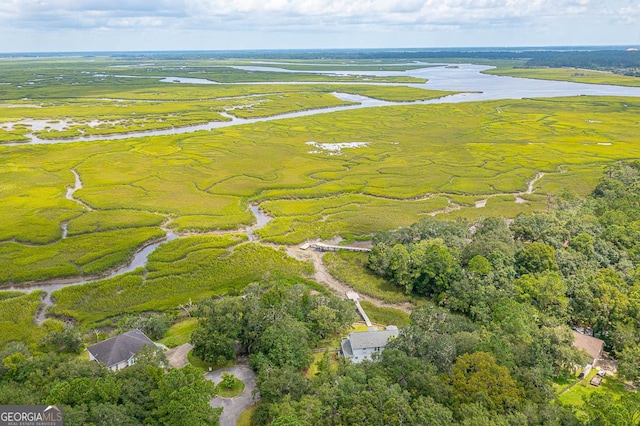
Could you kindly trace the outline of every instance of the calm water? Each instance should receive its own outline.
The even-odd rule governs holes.
[[[467,92],[429,101],[397,103],[381,101],[361,96],[342,93],[334,93],[339,99],[360,104],[283,114],[270,117],[250,119],[241,119],[225,114],[229,121],[219,122],[161,130],[105,136],[97,136],[58,140],[43,140],[33,137],[31,142],[24,144],[4,144],[4,146],[82,142],[123,139],[148,136],[173,135],[266,121],[307,116],[354,109],[396,105],[453,103],[492,100],[576,96],[584,95],[603,96],[629,96],[640,97],[640,88],[602,85],[597,85],[506,77],[481,74],[482,71],[492,67],[473,65],[458,65],[451,67],[428,64],[428,68],[400,72],[356,71],[325,72],[329,74],[351,74],[385,76],[402,75],[429,79],[426,84],[405,84],[406,86],[437,90],[446,90]],[[129,272],[146,265],[149,255],[163,243],[181,237],[169,231],[163,240],[145,247],[138,251],[131,262],[109,274],[110,278]],[[46,306],[52,305],[50,293],[66,286],[79,285],[99,280],[99,277],[83,280],[58,280],[18,289],[26,291],[43,290],[47,293],[44,302]],[[253,231],[265,226],[271,220],[256,206],[251,206],[251,210],[256,218],[257,224],[245,230],[251,241],[257,240]],[[160,80],[169,84],[217,84],[209,80],[179,77],[167,77]],[[281,72],[286,70],[266,67],[242,67],[246,69]],[[264,83],[267,84],[308,84],[295,81],[295,83]],[[40,314],[39,320],[44,319],[45,311]],[[341,84],[339,83],[312,83],[316,84]]]
[[[93,136],[70,139],[54,140],[42,140],[32,136],[32,141],[25,144],[45,144],[115,140],[149,136],[155,136],[181,134],[260,122],[314,115],[353,109],[395,105],[455,103],[491,100],[574,96],[586,95],[601,96],[629,96],[640,97],[640,87],[629,87],[585,84],[568,82],[517,78],[481,74],[481,72],[493,67],[466,64],[451,66],[428,64],[428,68],[404,71],[359,71],[323,72],[327,74],[352,74],[382,76],[394,76],[401,75],[429,79],[426,84],[403,84],[407,86],[436,90],[446,90],[467,92],[432,100],[415,102],[385,102],[361,96],[337,93],[336,96],[343,100],[359,102],[359,105],[343,106],[290,113],[260,118],[242,119],[226,114],[229,121],[217,122],[160,130],[104,136]],[[167,77],[160,80],[169,84],[181,83],[198,84],[217,84],[209,80],[195,78]],[[262,84],[360,84],[358,83],[338,83],[271,82]],[[266,67],[237,67],[244,69],[259,69],[263,71],[283,72],[288,70]],[[3,146],[26,145],[18,143]]]

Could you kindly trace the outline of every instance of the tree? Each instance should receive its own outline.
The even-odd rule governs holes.
[[[521,404],[523,396],[522,390],[518,384],[511,376],[508,369],[497,364],[496,360],[491,354],[484,352],[478,352],[471,354],[461,355],[452,366],[450,381],[454,398],[459,404],[472,403],[480,403],[490,410],[498,412],[504,412],[514,410]]]
[[[53,331],[46,335],[43,340],[44,345],[56,350],[59,352],[75,353],[79,353],[82,346],[82,339],[79,331],[74,327],[66,325],[62,329]]]
[[[420,256],[415,256],[417,266],[418,274],[415,285],[415,292],[420,295],[437,296],[442,297],[454,281],[460,278],[461,273],[460,264],[458,260],[446,246],[435,240],[419,244],[416,249]]]
[[[587,412],[590,422],[589,424],[613,426],[640,426],[640,393],[636,391],[626,393],[616,400],[610,393],[594,392],[585,398],[585,411]]]
[[[194,354],[205,361],[212,363],[224,362],[235,358],[236,343],[242,335],[245,308],[240,297],[227,297],[222,299],[206,300],[200,303],[197,314],[200,318],[197,328],[192,335],[192,342],[194,346]]]
[[[526,243],[523,248],[516,253],[515,258],[517,271],[521,274],[528,274],[543,273],[549,271],[554,271],[559,270],[555,260],[555,253],[554,248],[545,244],[535,242],[533,243]]]
[[[217,424],[217,412],[209,406],[209,401],[216,393],[215,387],[213,383],[205,379],[201,371],[195,367],[188,365],[182,368],[170,370],[159,383],[158,389],[150,392],[155,404],[154,417],[163,424],[186,424],[190,425]]]
[[[265,330],[260,339],[259,350],[270,364],[276,367],[291,366],[298,370],[302,370],[308,367],[311,363],[313,358],[311,350],[308,343],[309,336],[309,332],[303,323],[285,315],[281,320],[270,326]]]
[[[626,347],[621,352],[618,361],[618,370],[620,374],[628,380],[636,382],[640,382],[640,344],[636,343],[635,345]]]
[[[236,382],[236,378],[234,374],[225,371],[225,372],[222,373],[222,378],[221,385],[226,389],[232,389]]]
[[[518,300],[526,303],[530,303],[541,311],[559,318],[566,316],[568,302],[568,298],[566,297],[567,287],[562,278],[557,272],[547,273],[534,275],[524,274],[514,282],[514,286],[518,294]]]

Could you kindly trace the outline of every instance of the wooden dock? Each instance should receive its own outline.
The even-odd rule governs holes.
[[[308,247],[318,251],[327,252],[334,252],[338,251],[343,250],[354,252],[370,252],[371,250],[370,248],[358,247],[346,246],[342,246],[330,245],[317,242],[319,243],[309,243]]]
[[[354,301],[356,305],[356,307],[358,311],[362,317],[366,325],[369,327],[373,326],[368,316],[362,307],[359,301],[359,294],[353,291],[347,291],[346,295],[348,299]]]

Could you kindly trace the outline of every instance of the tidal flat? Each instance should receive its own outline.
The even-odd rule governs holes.
[[[139,248],[171,232],[189,234],[190,248],[180,247],[181,257],[172,262],[151,261],[144,268],[107,281],[61,290],[53,312],[94,323],[124,310],[162,309],[266,278],[266,265],[271,265],[285,277],[308,280],[310,267],[287,258],[276,246],[336,237],[365,239],[377,231],[405,226],[428,214],[448,218],[508,217],[545,208],[552,199],[566,192],[584,195],[592,191],[603,168],[615,161],[638,158],[640,96],[575,96],[596,90],[589,85],[576,85],[549,98],[556,82],[546,82],[539,96],[519,100],[521,93],[536,94],[532,80],[508,78],[507,89],[522,80],[522,92],[504,92],[498,76],[484,76],[492,81],[485,91],[473,92],[463,78],[488,67],[386,67],[376,79],[334,77],[336,64],[328,65],[318,83],[295,81],[274,69],[267,76],[236,69],[234,83],[203,85],[164,82],[151,78],[100,77],[111,64],[107,59],[88,64],[76,59],[55,69],[46,61],[40,61],[33,73],[45,76],[40,81],[19,71],[19,62],[3,61],[5,85],[0,86],[0,140],[18,142],[0,147],[0,245],[3,286],[102,273],[128,262]],[[224,238],[215,234],[240,232],[256,221],[249,207],[254,205],[274,219],[255,232],[256,244],[234,240],[216,247],[197,238]],[[192,124],[233,121],[233,117],[267,117],[259,121],[184,133],[172,130]],[[102,305],[100,314],[89,314],[112,290],[124,296]],[[242,277],[223,268],[230,259],[248,271]],[[29,144],[30,137],[60,139],[61,143]],[[363,107],[356,96],[379,99],[381,104]],[[214,282],[191,272],[199,269],[223,278]],[[258,259],[262,267],[250,270],[239,258]],[[77,175],[83,183],[70,200],[65,194],[75,185]],[[131,135],[161,128],[165,134]],[[357,95],[347,100],[336,97],[335,92]],[[394,77],[423,77],[420,83]],[[618,93],[620,88],[606,88],[603,93]],[[166,301],[149,302],[161,293]],[[134,298],[134,289],[148,289]],[[91,136],[87,143],[73,138]],[[153,281],[163,285],[147,288]],[[293,112],[301,116],[280,117]]]

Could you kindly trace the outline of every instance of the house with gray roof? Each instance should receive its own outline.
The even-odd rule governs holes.
[[[573,330],[573,334],[574,338],[573,346],[585,352],[589,357],[589,363],[594,366],[598,360],[602,356],[604,345],[604,341],[600,339],[581,333],[577,331]]]
[[[115,371],[131,366],[135,363],[135,356],[143,347],[148,346],[156,347],[154,343],[139,329],[135,329],[100,342],[87,348],[90,356],[90,360],[100,362],[106,365],[110,370]]]
[[[341,353],[345,358],[350,360],[354,363],[359,363],[365,360],[373,360],[373,354],[380,354],[384,349],[389,341],[399,335],[399,331],[396,326],[390,325],[384,330],[378,330],[372,327],[368,330],[363,332],[351,332],[347,338],[343,338],[341,344]]]

